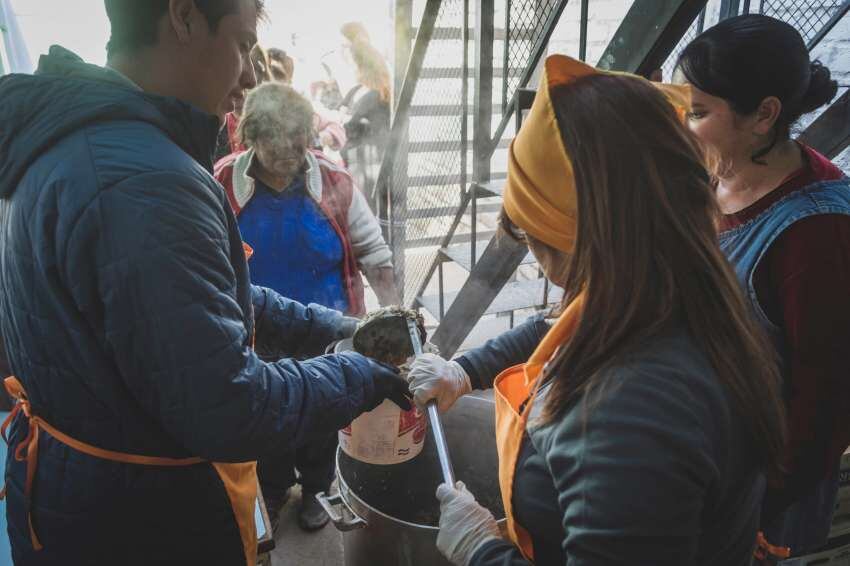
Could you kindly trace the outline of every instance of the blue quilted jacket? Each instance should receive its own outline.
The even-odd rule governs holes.
[[[370,403],[374,389],[367,359],[355,354],[265,363],[250,348],[256,328],[257,348],[267,353],[305,357],[318,352],[338,336],[340,313],[286,300],[270,290],[251,286],[238,227],[221,186],[210,176],[218,120],[178,100],[146,94],[113,71],[86,64],[68,51],[54,47],[41,61],[36,76],[10,75],[0,81],[0,328],[11,367],[28,392],[35,412],[62,432],[96,447],[133,454],[230,462],[245,461],[303,444],[346,425]],[[31,504],[33,524],[45,548],[35,553],[30,543],[24,492],[25,464],[9,456],[6,472],[9,534],[16,564],[242,564],[245,556],[223,484],[208,463],[178,468],[159,468],[117,463],[86,456],[42,433]],[[27,429],[20,417],[11,429],[11,446],[23,440]]]

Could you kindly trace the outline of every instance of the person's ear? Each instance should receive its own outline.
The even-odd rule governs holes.
[[[168,14],[169,24],[179,42],[185,44],[190,42],[194,34],[198,33],[199,13],[196,8],[194,0],[170,0],[169,5]]]
[[[753,133],[760,136],[765,136],[771,133],[782,111],[782,103],[776,96],[769,96],[762,101],[753,115],[755,119],[753,126]]]

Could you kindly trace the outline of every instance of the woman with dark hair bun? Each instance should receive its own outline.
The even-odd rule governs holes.
[[[850,185],[846,176],[822,154],[790,138],[792,125],[803,115],[828,103],[836,95],[837,85],[824,65],[811,59],[800,34],[788,24],[764,15],[748,15],[727,19],[699,36],[681,52],[676,78],[693,86],[693,105],[688,124],[713,156],[716,194],[722,214],[719,221],[720,241],[750,299],[753,313],[772,338],[782,365],[789,422],[784,474],[773,479],[763,502],[761,523],[765,538],[779,554],[803,555],[826,543],[837,493],[840,458],[850,442],[850,358],[845,350],[850,342]]]

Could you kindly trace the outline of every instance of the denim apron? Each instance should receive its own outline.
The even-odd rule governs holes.
[[[850,216],[850,180],[844,179],[815,183],[788,195],[743,225],[720,233],[719,240],[721,248],[732,264],[749,300],[756,318],[767,333],[778,353],[781,371],[787,376],[787,364],[788,350],[785,342],[783,329],[769,320],[758,300],[753,283],[753,276],[762,259],[775,241],[789,226],[807,217],[825,214],[841,214]],[[794,556],[805,554],[825,544],[829,533],[838,488],[839,470],[837,465],[834,473],[822,481],[807,495],[796,502],[768,525],[763,525],[765,537],[772,545],[790,547]],[[787,395],[788,385],[786,381],[785,387]]]

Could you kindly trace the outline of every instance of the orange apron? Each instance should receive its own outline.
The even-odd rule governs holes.
[[[14,450],[15,461],[26,461],[25,495],[29,506],[31,502],[30,496],[38,462],[38,439],[41,430],[73,449],[97,458],[128,464],[166,467],[198,465],[206,461],[198,457],[179,458],[153,457],[119,452],[102,449],[77,440],[61,432],[33,413],[26,393],[21,383],[12,375],[4,381],[5,388],[16,401],[15,407],[0,427],[0,436],[8,443],[6,431],[18,413],[23,412],[28,421],[28,434]],[[257,558],[257,537],[254,512],[257,498],[258,481],[255,461],[240,463],[211,463],[221,479],[231,504],[239,531],[247,566],[255,566]],[[28,519],[31,542],[35,550],[41,550],[43,546],[33,526],[31,513],[28,508]],[[253,255],[253,250],[249,245],[242,243],[247,260]],[[6,490],[5,485],[0,492],[0,500],[5,498]]]
[[[17,401],[13,409],[0,428],[0,433],[8,445],[7,429],[19,412],[23,412],[28,421],[28,434],[14,450],[15,461],[26,461],[25,495],[29,506],[31,502],[30,497],[38,462],[38,444],[40,431],[43,431],[69,447],[94,457],[127,464],[168,467],[197,465],[206,462],[199,457],[179,458],[153,457],[105,450],[77,440],[61,432],[33,413],[22,384],[13,376],[5,379],[5,389]],[[257,541],[254,513],[257,490],[256,462],[240,463],[211,463],[220,477],[230,500],[239,529],[247,566],[256,565]],[[31,515],[28,509],[28,519],[31,542],[35,550],[41,550],[43,546],[34,528]],[[0,500],[5,497],[5,486],[0,493]]]
[[[502,372],[494,381],[495,398],[496,439],[499,458],[499,480],[506,517],[508,536],[519,549],[527,560],[533,561],[533,545],[530,535],[513,517],[512,494],[516,466],[539,378],[545,365],[557,352],[560,346],[571,338],[577,327],[584,305],[583,294],[571,303],[543,339],[527,363],[515,366]]]

